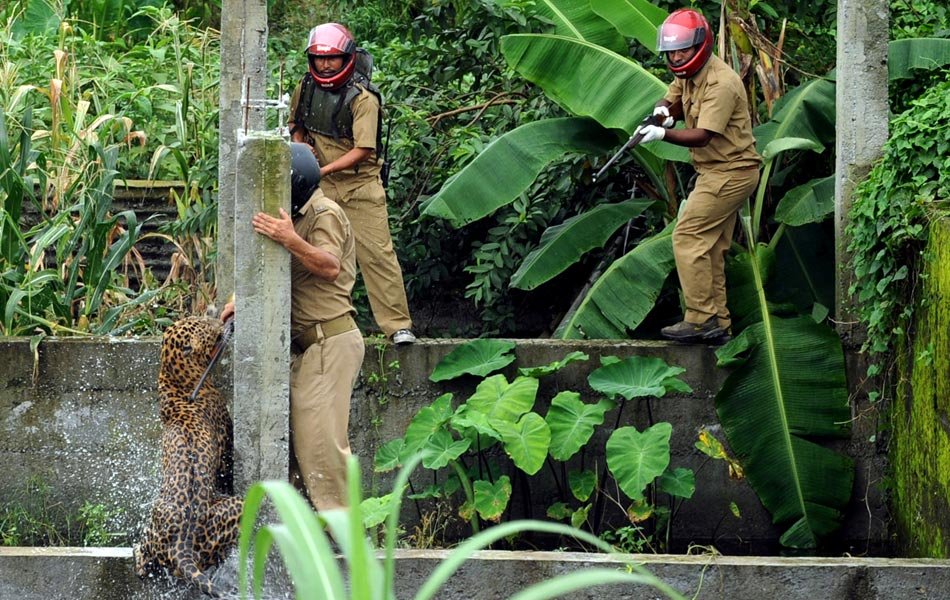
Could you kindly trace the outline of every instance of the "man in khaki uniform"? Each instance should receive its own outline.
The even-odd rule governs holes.
[[[653,113],[662,120],[662,126],[651,125],[640,128],[644,142],[663,139],[674,144],[688,147],[698,177],[694,189],[681,210],[673,234],[674,255],[686,309],[683,321],[661,329],[662,336],[679,341],[726,341],[730,335],[731,321],[726,300],[725,257],[730,247],[739,209],[758,184],[761,159],[756,152],[745,88],[737,74],[719,58],[712,55],[713,33],[706,19],[692,9],[682,9],[670,14],[658,31],[658,50],[665,53],[670,68],[676,77]],[[686,129],[670,129],[678,118],[684,120]]]
[[[351,395],[364,358],[364,340],[355,322],[351,294],[356,272],[355,239],[346,214],[318,188],[319,167],[308,145],[292,144],[292,218],[281,208],[278,217],[259,212],[251,221],[255,231],[279,243],[291,253],[291,321],[292,355],[290,381],[290,426],[295,470],[302,478],[312,504],[318,510],[346,507],[346,460],[349,455],[348,426]],[[222,310],[222,320],[233,314],[233,303]]]
[[[292,141],[309,143],[321,166],[321,188],[325,195],[341,205],[351,222],[356,238],[357,261],[365,282],[374,318],[385,335],[397,344],[415,343],[401,268],[393,248],[389,227],[385,193],[381,177],[381,162],[377,154],[381,146],[380,94],[364,74],[356,69],[356,45],[350,32],[340,24],[328,23],[315,27],[310,33],[307,50],[310,68],[295,91],[290,108],[292,117],[289,123]]]

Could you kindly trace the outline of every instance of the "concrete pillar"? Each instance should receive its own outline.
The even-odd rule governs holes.
[[[233,412],[235,428],[235,491],[242,495],[251,483],[263,479],[286,479],[288,474],[289,440],[289,346],[291,290],[289,253],[277,243],[252,231],[251,216],[262,211],[277,217],[280,206],[290,213],[290,153],[288,144],[278,135],[252,132],[238,138],[234,240],[236,315],[233,349]]]
[[[889,16],[889,0],[839,0],[837,14],[836,153],[835,216],[836,252],[836,316],[839,333],[848,341],[859,343],[862,337],[852,299],[848,293],[853,277],[847,246],[850,242],[846,232],[854,187],[867,176],[875,160],[881,156],[882,148],[888,136],[888,82],[887,55]]]
[[[261,107],[246,112],[240,104],[249,86],[251,99],[261,99],[265,97],[267,31],[267,0],[223,0],[221,14],[219,121],[219,157],[218,242],[215,277],[219,307],[234,290],[234,236],[233,232],[235,193],[235,164],[237,153],[237,132],[247,130],[259,131],[264,129],[264,112]]]

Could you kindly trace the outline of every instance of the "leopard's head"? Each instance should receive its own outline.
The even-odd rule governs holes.
[[[179,386],[195,386],[208,365],[223,328],[222,323],[216,318],[192,316],[179,320],[165,330],[163,337],[161,349],[159,379],[167,383],[173,382]]]

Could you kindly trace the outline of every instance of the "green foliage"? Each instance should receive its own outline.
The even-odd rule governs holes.
[[[124,534],[113,532],[112,527],[114,522],[120,515],[119,511],[87,501],[77,508],[73,506],[66,506],[54,497],[54,491],[41,475],[34,475],[23,483],[22,488],[13,491],[0,507],[0,546],[115,546],[121,544]]]
[[[670,424],[660,423],[641,433],[635,427],[619,427],[626,400],[644,397],[661,397],[669,392],[688,393],[691,389],[677,377],[685,371],[656,358],[632,357],[622,361],[610,356],[587,378],[592,388],[608,396],[588,404],[574,391],[561,391],[551,399],[545,416],[537,411],[539,379],[575,362],[587,360],[587,355],[572,353],[548,365],[519,369],[520,375],[511,382],[502,374],[488,375],[513,361],[510,346],[484,353],[489,343],[504,343],[481,338],[458,348],[435,367],[442,380],[476,372],[485,375],[469,398],[453,408],[453,394],[445,394],[415,413],[403,437],[384,444],[375,455],[374,468],[381,472],[393,470],[419,451],[424,452],[423,467],[444,473],[429,490],[413,497],[451,498],[460,488],[464,493],[457,512],[477,533],[480,520],[499,521],[507,511],[512,499],[511,478],[537,475],[546,463],[550,467],[560,494],[546,511],[555,519],[571,519],[572,525],[598,528],[598,524],[586,523],[595,503],[610,502],[619,506],[622,500],[611,498],[606,469],[600,477],[587,463],[587,451],[607,434],[598,435],[608,410],[619,409],[605,449],[600,449],[620,489],[638,506],[649,506],[644,494],[655,485],[657,490],[679,500],[692,496],[692,471],[668,469]],[[624,398],[619,404],[611,398],[619,395]]]
[[[240,526],[239,553],[239,591],[241,599],[248,598],[248,560],[253,542],[253,591],[255,599],[261,597],[266,559],[275,541],[296,591],[296,597],[301,599],[322,598],[369,600],[373,598],[394,598],[395,534],[403,490],[406,486],[410,473],[421,458],[417,456],[410,459],[398,476],[386,510],[387,532],[381,559],[376,556],[366,531],[365,517],[377,517],[363,512],[369,505],[361,500],[359,470],[355,456],[348,463],[349,509],[312,512],[307,503],[290,484],[280,481],[256,482],[247,493]],[[460,544],[421,584],[413,599],[430,600],[452,575],[476,552],[499,540],[524,532],[543,532],[581,541],[607,553],[615,552],[609,544],[585,532],[560,524],[528,520],[509,522],[489,529]],[[625,561],[626,570],[591,569],[553,578],[520,591],[514,596],[522,600],[539,600],[556,597],[597,584],[623,583],[649,586],[670,598],[682,600],[682,596],[635,562]],[[264,525],[255,531],[255,523],[264,498],[270,498],[280,519],[279,523]],[[497,501],[497,486],[488,485],[482,498],[485,510],[492,512]],[[348,572],[349,587],[344,585],[344,576],[325,527],[339,546]],[[503,489],[507,484],[506,477],[497,482]]]
[[[914,102],[908,110],[890,121],[890,137],[883,148],[883,156],[863,182],[856,187],[853,206],[849,216],[850,251],[853,256],[855,280],[850,292],[856,299],[859,314],[869,330],[865,350],[878,355],[893,349],[895,338],[905,336],[916,299],[914,293],[923,244],[927,237],[929,222],[946,214],[946,203],[950,196],[950,84],[945,80]]]
[[[213,241],[216,224],[213,192],[216,186],[217,150],[217,54],[215,33],[199,32],[166,9],[145,8],[131,22],[126,36],[107,41],[85,29],[89,24],[63,19],[59,28],[18,34],[15,30],[0,30],[0,172],[0,199],[4,200],[0,223],[0,330],[11,336],[32,333],[152,333],[181,311],[201,311],[213,295]],[[179,247],[171,268],[175,284],[159,288],[136,251],[138,241],[153,236],[131,211],[113,215],[113,190],[121,172],[125,178],[146,177],[181,178],[186,191],[176,198],[179,219],[167,226],[162,236]],[[133,29],[142,25],[152,35],[133,45]],[[151,162],[146,158],[151,144],[155,144]]]

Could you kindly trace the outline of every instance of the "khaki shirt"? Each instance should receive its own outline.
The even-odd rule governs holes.
[[[321,166],[329,164],[342,156],[355,147],[364,148],[372,148],[373,152],[368,159],[351,168],[335,172],[322,178],[319,186],[330,197],[342,200],[346,198],[355,190],[372,181],[381,181],[380,177],[381,165],[376,154],[377,134],[380,106],[378,98],[370,91],[363,88],[361,94],[353,99],[351,108],[353,116],[353,139],[343,138],[335,139],[331,136],[309,133],[314,141],[314,152]],[[301,88],[299,83],[290,103],[290,114],[292,119],[299,99]]]
[[[355,278],[356,267],[355,256],[355,241],[348,218],[338,204],[329,199],[318,189],[301,210],[294,223],[295,232],[312,246],[328,252],[340,260],[341,270],[335,281],[327,281],[308,271],[297,257],[292,256],[291,265],[292,288],[291,333],[294,337],[315,324],[325,322],[347,314],[356,315],[351,299],[351,293]]]
[[[700,172],[712,170],[721,171],[739,168],[757,167],[761,162],[761,157],[756,153],[746,91],[739,76],[724,62],[716,56],[711,56],[704,67],[690,79],[675,78],[664,99],[673,104],[682,102],[685,125],[688,129],[698,128],[717,133],[705,147],[689,148],[694,167]]]

